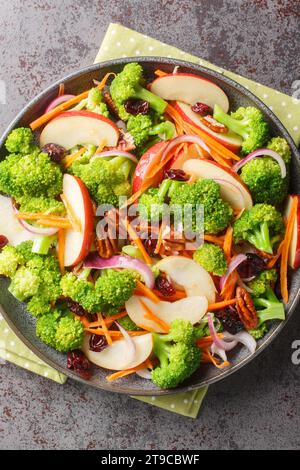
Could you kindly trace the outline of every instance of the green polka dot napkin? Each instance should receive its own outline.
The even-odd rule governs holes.
[[[300,100],[296,99],[216,66],[204,60],[184,52],[176,48],[117,24],[110,24],[94,63],[121,57],[156,56],[162,56],[190,61],[220,72],[240,83],[259,97],[278,116],[290,133],[298,146],[300,142]],[[66,382],[66,377],[46,364],[38,358],[19,340],[0,316],[0,359],[12,362],[31,371],[62,384]],[[133,397],[139,400],[170,411],[189,417],[196,418],[208,388],[203,388],[195,391],[160,397]]]

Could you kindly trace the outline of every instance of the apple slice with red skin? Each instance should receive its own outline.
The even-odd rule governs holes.
[[[137,192],[141,187],[149,171],[153,169],[153,161],[156,157],[157,153],[162,149],[162,147],[166,145],[166,141],[162,141],[155,144],[146,151],[140,159],[136,167],[133,177],[132,189],[133,193]],[[154,180],[152,186],[156,186],[159,185],[163,178],[164,170],[163,168],[160,172],[158,172]]]
[[[288,264],[294,269],[298,269],[300,266],[300,195],[289,195],[287,201],[284,213],[285,216],[288,217],[291,209],[292,201],[293,203],[293,198],[297,198],[297,209],[295,221],[293,226],[293,230],[292,237],[290,245],[289,250]]]
[[[243,142],[242,138],[238,135],[231,131],[225,134],[214,132],[201,121],[201,117],[191,109],[191,106],[187,104],[182,102],[176,101],[175,107],[183,119],[188,123],[194,125],[212,137],[227,148],[234,152],[238,152]]]
[[[170,74],[159,77],[153,81],[150,88],[151,92],[166,100],[173,101],[180,101],[189,104],[191,106],[198,102],[204,103],[213,109],[215,104],[217,104],[227,113],[229,109],[229,102],[227,96],[221,88],[209,80],[194,74],[186,73],[178,73],[174,74]]]
[[[224,200],[229,202],[232,207],[239,210],[252,208],[253,204],[251,195],[248,189],[240,179],[238,175],[233,171],[227,168],[226,169],[217,163],[209,160],[195,159],[188,159],[183,165],[183,170],[189,175],[195,176],[197,178],[201,178],[217,180],[217,182],[221,188],[221,195]]]
[[[80,221],[81,227],[81,231],[77,231],[72,228],[65,231],[65,242],[64,263],[66,267],[73,266],[81,262],[88,254],[91,247],[93,236],[93,226],[94,212],[92,202],[85,184],[77,177],[69,174],[64,174],[63,181],[63,193],[75,216]]]
[[[40,136],[40,146],[42,147],[47,144],[52,143],[59,144],[67,150],[69,150],[77,145],[92,144],[98,146],[105,138],[107,146],[112,147],[117,145],[119,137],[119,129],[111,120],[99,114],[92,112],[91,111],[68,111],[61,114],[56,118],[50,121],[43,130]]]

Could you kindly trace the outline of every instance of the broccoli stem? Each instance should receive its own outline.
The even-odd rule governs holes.
[[[172,181],[169,179],[167,179],[163,181],[160,186],[157,194],[160,199],[163,200],[167,194],[171,185]]]
[[[231,130],[245,139],[247,138],[247,131],[245,127],[245,122],[234,119],[223,111],[221,107],[219,105],[215,105],[213,117],[219,122],[223,124]]]
[[[33,242],[32,249],[32,253],[34,253],[42,255],[47,255],[49,251],[50,248],[56,243],[57,239],[56,235],[51,235],[53,236],[43,236],[35,238]]]
[[[163,369],[163,367],[167,367],[169,363],[169,344],[165,344],[170,341],[170,339],[168,335],[160,335],[156,333],[152,333],[153,339],[153,351],[154,353],[158,358],[160,362],[160,365]]]
[[[266,298],[261,298],[255,299],[255,307],[264,307],[264,309],[256,311],[258,315],[259,321],[259,326],[265,322],[269,320],[285,320],[285,313],[284,308],[282,303],[278,301],[278,300],[272,289],[269,286],[266,291]]]
[[[265,222],[260,225],[260,230],[255,231],[254,235],[249,235],[248,238],[249,242],[253,244],[257,248],[262,251],[265,251],[266,253],[273,254],[273,250],[269,232],[268,224]]]
[[[133,98],[140,99],[148,102],[152,109],[159,113],[159,114],[163,114],[167,106],[167,102],[163,100],[163,99],[144,88],[139,86],[136,86],[134,96],[131,97]]]
[[[80,273],[79,272],[78,279],[83,280],[87,280],[87,279],[89,276],[91,272],[91,268],[87,268],[83,269]]]

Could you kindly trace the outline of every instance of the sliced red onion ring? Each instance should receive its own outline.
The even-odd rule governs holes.
[[[148,370],[150,369],[145,368],[137,371],[136,370],[136,374],[141,377],[148,380],[151,380],[151,371]]]
[[[230,334],[229,332],[225,331],[224,334],[224,339],[234,341],[236,341],[242,344],[247,347],[247,348],[250,352],[252,355],[255,351],[257,346],[257,342],[256,341],[248,332],[244,331],[242,331],[234,335]]]
[[[114,256],[108,259],[104,259],[98,256],[98,254],[92,253],[86,258],[84,263],[84,267],[95,269],[120,268],[124,268],[133,269],[139,272],[143,278],[146,285],[151,289],[154,287],[154,276],[152,271],[143,261],[126,256],[120,255]]]
[[[94,155],[90,158],[92,159],[99,158],[104,158],[121,156],[125,157],[130,160],[136,164],[138,163],[138,159],[133,155],[127,152],[122,151],[118,150],[110,150],[108,151],[102,152]]]
[[[285,163],[280,155],[276,152],[270,149],[264,148],[260,148],[262,149],[258,149],[251,153],[246,157],[237,162],[233,167],[233,169],[237,172],[247,163],[251,160],[258,157],[265,157],[267,156],[272,158],[277,161],[280,167],[282,179],[286,177],[286,167]]]
[[[221,291],[222,291],[230,275],[240,264],[246,260],[247,260],[247,256],[244,254],[238,254],[230,263],[228,267],[227,271],[225,275],[221,277],[220,282],[220,287]]]
[[[244,288],[247,292],[251,293],[254,291],[250,288],[243,282],[246,280],[239,277],[237,283],[240,287]],[[249,277],[248,279],[250,279]]]
[[[234,339],[231,341],[223,341],[217,334],[214,325],[213,318],[210,312],[207,315],[208,320],[208,324],[210,332],[210,334],[214,340],[213,343],[216,347],[225,351],[229,351],[231,350],[237,345],[238,341]]]
[[[215,343],[214,342],[211,346],[211,352],[214,356],[217,355],[225,362],[227,361],[227,356],[225,350],[221,348],[217,347]]]
[[[125,341],[126,341],[128,348],[128,363],[133,361],[135,357],[136,351],[135,343],[133,341],[131,337],[128,333],[119,323],[115,321],[115,323],[118,328],[123,336]]]
[[[58,228],[46,227],[37,227],[30,224],[24,220],[22,219],[17,218],[18,221],[21,226],[30,233],[45,236],[51,236],[58,232]],[[15,214],[17,214],[18,210],[15,205],[12,199],[11,201],[12,207]]]
[[[209,148],[206,144],[200,137],[193,135],[184,135],[173,138],[166,147],[162,155],[161,160],[163,162],[165,158],[172,148],[176,146],[181,143],[194,143],[199,145],[206,151],[210,154],[211,152]]]
[[[67,101],[73,98],[76,95],[68,94],[64,94],[60,96],[59,96],[50,102],[45,111],[45,113],[47,113],[51,110],[58,106],[58,105]]]

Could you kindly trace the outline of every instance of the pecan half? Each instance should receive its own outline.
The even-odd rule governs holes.
[[[229,129],[224,125],[215,120],[211,115],[206,115],[208,116],[203,117],[201,121],[206,126],[211,130],[217,133],[221,133],[224,134],[228,133]]]
[[[118,110],[118,109],[111,97],[109,89],[110,88],[106,85],[105,85],[102,91],[102,93],[103,99],[107,106],[110,113],[119,119]]]
[[[258,317],[250,294],[243,288],[237,286],[236,294],[237,302],[236,306],[238,314],[245,328],[248,330],[256,328],[258,325]]]

